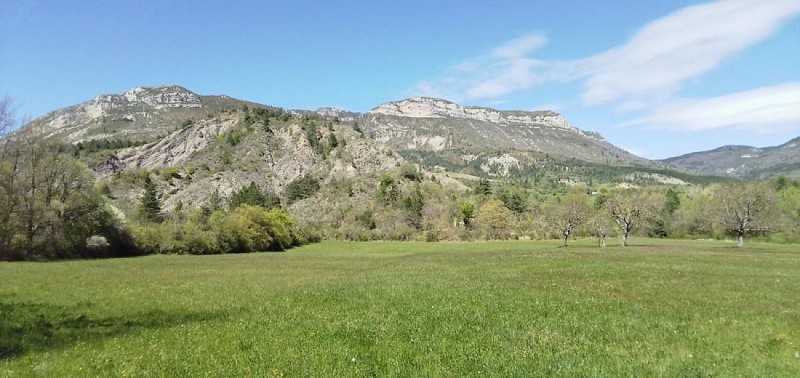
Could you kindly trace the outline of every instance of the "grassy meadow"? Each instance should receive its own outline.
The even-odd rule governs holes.
[[[562,249],[557,242],[393,243],[326,242],[278,253],[201,256],[156,256],[102,260],[0,263],[0,376],[201,376],[384,376],[389,375],[470,376],[619,376],[800,376],[800,250],[797,245],[750,243],[741,251],[731,242],[634,239],[630,248],[611,247],[601,250],[588,238]]]

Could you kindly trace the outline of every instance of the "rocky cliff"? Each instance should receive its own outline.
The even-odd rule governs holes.
[[[380,105],[364,116],[365,128],[378,140],[399,150],[419,150],[438,151],[471,148],[499,150],[533,151],[565,158],[570,158],[599,163],[642,163],[646,161],[610,144],[597,133],[587,132],[570,125],[562,115],[552,111],[501,111],[487,108],[463,106],[441,99],[419,97]]]
[[[240,101],[232,99],[224,99],[219,96],[200,96],[180,86],[169,85],[149,88],[138,87],[121,94],[106,94],[74,106],[54,111],[33,122],[38,125],[43,126],[48,136],[55,137],[69,143],[108,139],[151,141],[172,131],[184,122],[189,122],[201,119],[208,114],[227,108],[236,107]]]

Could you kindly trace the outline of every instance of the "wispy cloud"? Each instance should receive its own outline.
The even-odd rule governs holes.
[[[759,134],[790,130],[800,130],[800,82],[794,82],[704,99],[678,99],[662,105],[651,111],[649,115],[625,123],[621,126],[643,126],[689,132],[704,131],[727,128],[743,130]]]
[[[633,99],[640,101],[644,98],[662,98],[676,92],[689,80],[695,79],[711,71],[735,55],[774,34],[781,24],[800,13],[800,1],[770,0],[732,0],[721,1],[684,8],[646,25],[625,44],[598,55],[579,62],[577,74],[585,77],[582,101],[587,104],[601,104],[616,100],[627,102]]]
[[[529,57],[532,53],[546,44],[547,40],[543,36],[536,34],[530,34],[507,42],[488,53],[471,59],[448,68],[444,74],[435,80],[419,83],[409,91],[413,95],[418,95],[442,97],[457,101],[470,100],[495,99],[513,92],[526,89],[546,80],[536,72],[546,63]]]
[[[587,106],[611,104],[618,112],[649,114],[626,124],[633,125],[658,124],[664,127],[679,127],[688,131],[716,129],[728,127],[746,127],[747,121],[757,121],[758,125],[780,127],[788,120],[797,120],[796,115],[789,107],[797,105],[798,96],[796,83],[764,88],[708,99],[678,99],[677,95],[686,84],[700,78],[740,53],[775,34],[781,25],[800,14],[800,0],[723,0],[683,8],[645,25],[624,44],[593,56],[569,61],[547,61],[533,56],[548,42],[542,35],[533,34],[512,40],[485,54],[450,67],[438,78],[417,84],[410,92],[414,95],[425,95],[449,98],[455,101],[488,100],[502,100],[504,96],[530,89],[543,83],[562,82],[581,82],[580,102]],[[736,109],[748,109],[748,116]],[[720,107],[711,111],[706,107]]]

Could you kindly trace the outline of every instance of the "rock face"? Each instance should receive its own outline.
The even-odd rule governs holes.
[[[354,131],[350,125],[333,125],[319,128],[318,141],[328,141],[332,134],[339,144],[336,148],[326,152],[315,151],[300,116],[284,122],[274,121],[268,126],[257,124],[244,131],[243,112],[218,113],[214,118],[204,119],[172,133],[159,141],[141,146],[119,150],[116,155],[94,168],[96,175],[102,178],[109,178],[121,171],[143,168],[157,173],[168,166],[175,174],[168,179],[169,185],[161,190],[168,195],[164,201],[164,207],[168,209],[180,202],[189,206],[204,204],[215,190],[225,199],[235,191],[253,182],[263,189],[279,194],[283,193],[287,184],[308,174],[323,184],[335,179],[354,178],[394,169],[404,162],[403,158],[372,139],[367,138]],[[225,137],[233,131],[242,132],[243,138],[232,147]],[[222,155],[228,155],[228,163],[222,163]]]
[[[134,103],[138,102],[147,104],[156,109],[171,108],[179,108],[183,107],[190,108],[199,108],[203,107],[199,96],[181,87],[175,86],[161,86],[163,87],[150,88],[138,87],[130,90],[121,95],[126,101]],[[111,97],[116,97],[112,94]]]
[[[697,152],[666,159],[662,161],[678,168],[692,172],[702,174],[748,178],[764,178],[782,175],[793,177],[800,177],[800,138],[796,138],[779,146],[759,148],[750,146],[724,146],[713,150]]]
[[[364,116],[365,128],[378,140],[399,150],[422,150],[438,152],[448,150],[476,148],[503,150],[534,151],[557,156],[599,163],[619,163],[644,162],[646,161],[612,145],[598,134],[581,130],[570,125],[562,115],[552,111],[502,111],[480,107],[466,107],[444,100],[425,97],[419,97],[380,105]]]
[[[174,132],[165,138],[151,144],[123,150],[118,157],[124,167],[153,169],[161,167],[178,166],[189,160],[194,153],[201,151],[213,143],[217,135],[230,130],[241,119],[234,115],[226,115],[212,119],[203,120],[189,127]]]
[[[189,119],[196,120],[220,108],[214,96],[200,96],[182,87],[171,85],[150,88],[138,87],[121,94],[111,94],[101,95],[89,101],[70,107],[52,112],[33,122],[44,127],[48,136],[59,138],[64,142],[73,143],[96,139],[120,139],[148,141],[172,131],[183,122]],[[204,104],[209,100],[215,100],[210,108]]]
[[[416,118],[452,118],[479,121],[506,125],[511,124],[524,124],[532,126],[539,126],[546,125],[552,127],[579,132],[579,130],[569,125],[564,117],[557,113],[550,111],[523,112],[519,111],[500,111],[488,108],[478,107],[463,107],[459,105],[445,100],[426,97],[417,97],[401,101],[382,104],[374,109],[369,113],[401,117]]]

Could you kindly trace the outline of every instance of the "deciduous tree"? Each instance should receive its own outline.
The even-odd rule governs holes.
[[[610,223],[609,217],[601,212],[595,212],[595,214],[589,218],[588,222],[588,227],[590,231],[597,237],[599,247],[604,248],[606,247],[606,238],[612,233],[613,227]]]
[[[563,246],[567,246],[568,240],[570,236],[581,224],[587,220],[590,212],[590,207],[587,196],[581,192],[572,192],[560,200],[558,203],[554,204],[547,217],[551,227],[558,232],[563,241]]]
[[[775,196],[773,191],[764,183],[737,183],[718,186],[714,192],[715,206],[715,220],[728,231],[736,235],[739,248],[743,246],[746,233],[754,231],[768,231],[773,221],[771,216],[774,210]]]
[[[510,210],[506,208],[502,201],[495,199],[490,199],[482,205],[478,211],[476,218],[476,222],[482,233],[488,239],[505,239],[509,237],[510,232],[512,215]]]
[[[616,193],[608,198],[604,205],[611,218],[619,227],[622,237],[622,246],[624,247],[628,245],[629,234],[638,223],[652,219],[658,207],[658,201],[653,194],[643,191],[636,191],[629,190]]]

